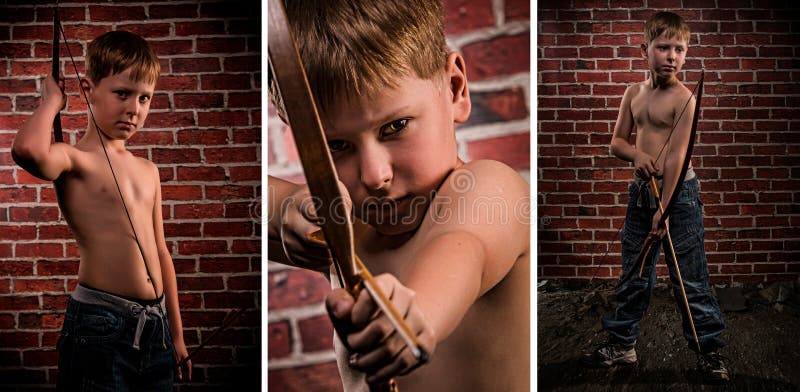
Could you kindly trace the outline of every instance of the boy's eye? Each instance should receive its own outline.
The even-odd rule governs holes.
[[[114,93],[123,98],[124,98],[128,96],[128,92],[123,90],[118,90]]]
[[[340,140],[329,140],[328,143],[329,150],[332,152],[336,152],[343,151],[349,147],[349,145],[347,142]]]
[[[406,127],[409,120],[407,119],[400,119],[391,122],[383,127],[382,132],[382,136],[389,136],[401,132]]]
[[[140,96],[139,99],[140,102],[145,103],[149,101],[150,99],[150,97],[146,95],[142,95],[144,96]]]

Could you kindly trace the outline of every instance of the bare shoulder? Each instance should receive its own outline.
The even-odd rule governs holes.
[[[628,86],[625,91],[624,96],[632,97],[635,96],[643,91],[645,91],[648,87],[649,82],[646,80],[639,82],[635,83]]]
[[[151,161],[145,158],[140,157],[136,157],[137,163],[146,170],[142,170],[142,172],[147,174],[156,184],[160,184],[160,173],[157,165]]]
[[[531,203],[529,185],[522,176],[509,166],[495,160],[477,160],[462,165],[450,174],[440,188],[436,197],[432,202],[428,225],[429,233],[438,233],[454,231],[470,234],[493,251],[502,248],[501,244],[508,244],[507,250],[517,253],[527,247]]]
[[[510,199],[529,195],[529,185],[517,171],[505,164],[494,160],[483,159],[466,163],[453,171],[446,179],[439,191],[439,195],[451,195],[455,194],[465,196],[497,196]]]

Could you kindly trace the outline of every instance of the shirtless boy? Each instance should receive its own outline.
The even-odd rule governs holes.
[[[529,185],[514,170],[499,162],[486,160],[465,163],[458,158],[454,124],[466,121],[471,109],[463,57],[446,49],[442,23],[442,7],[439,1],[389,1],[361,2],[285,1],[287,13],[318,106],[339,179],[349,195],[356,220],[355,231],[356,251],[431,355],[429,362],[421,367],[364,290],[355,300],[341,288],[332,290],[325,302],[332,320],[350,325],[350,333],[335,339],[337,359],[345,391],[361,391],[395,377],[401,391],[528,391],[529,387],[529,220],[519,213],[529,201]],[[328,271],[330,262],[324,251],[305,239],[307,234],[319,229],[305,218],[300,207],[309,196],[307,187],[270,177],[269,222],[270,259],[309,269]],[[352,352],[344,349],[340,339],[346,339]]]
[[[641,45],[641,52],[650,69],[650,78],[629,87],[624,93],[611,144],[612,154],[635,165],[635,178],[629,189],[630,196],[622,238],[623,276],[631,269],[647,236],[663,238],[666,228],[659,226],[661,212],[647,188],[647,182],[652,175],[659,179],[664,207],[668,204],[679,175],[690,133],[695,102],[690,91],[675,78],[684,64],[690,33],[689,28],[680,16],[669,12],[658,12],[645,24],[645,43]],[[698,179],[691,166],[682,184],[674,210],[667,221],[672,235],[701,350],[698,354],[698,366],[708,382],[727,383],[729,376],[722,357],[717,351],[726,344],[719,338],[725,326],[722,314],[711,290],[703,241],[704,235]],[[609,334],[608,341],[593,352],[584,354],[581,362],[586,366],[604,367],[633,363],[637,360],[634,346],[639,333],[639,324],[647,309],[656,277],[655,263],[663,240],[656,243],[648,258],[641,279],[637,275],[617,286],[617,310],[603,318],[603,327]],[[671,254],[666,252],[675,299],[684,304],[677,282]],[[684,310],[683,334],[692,350],[698,350]],[[635,125],[637,132],[635,147],[627,142]],[[634,198],[644,186],[641,198]],[[668,143],[663,154],[659,152]],[[675,124],[674,134],[669,137]]]
[[[58,390],[126,390],[171,391],[176,362],[188,355],[183,338],[175,272],[163,232],[161,195],[158,168],[148,160],[134,156],[126,149],[125,142],[141,128],[147,115],[160,69],[157,57],[144,39],[129,32],[113,31],[98,37],[88,45],[86,60],[86,76],[79,83],[89,102],[87,133],[73,146],[67,143],[51,143],[50,130],[56,115],[66,104],[63,81],[58,84],[51,75],[44,79],[41,104],[16,135],[12,150],[15,161],[34,176],[54,182],[60,207],[68,224],[75,235],[80,254],[78,285],[69,298],[61,336],[58,342]],[[177,370],[178,376],[191,378],[191,363],[186,368]],[[129,218],[120,199],[122,195],[129,214]],[[116,176],[117,185],[110,169],[111,164]]]

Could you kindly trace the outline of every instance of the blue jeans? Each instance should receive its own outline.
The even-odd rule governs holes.
[[[697,177],[683,182],[679,197],[669,218],[669,228],[696,331],[702,352],[713,351],[725,345],[720,336],[725,327],[721,311],[711,289],[704,246],[704,229],[702,219],[702,203],[699,198],[699,185]],[[615,310],[602,319],[603,328],[609,333],[610,342],[626,345],[634,344],[640,332],[640,322],[648,308],[651,295],[657,276],[655,265],[663,245],[668,247],[666,235],[662,240],[655,243],[644,262],[645,266],[640,279],[637,270],[628,281],[619,283],[616,290],[618,304]],[[622,277],[632,268],[652,225],[652,218],[656,210],[649,205],[649,189],[643,190],[641,199],[634,200],[641,186],[647,187],[647,183],[633,182],[629,188],[630,200],[628,206],[625,224],[622,234]],[[697,350],[670,252],[666,250],[667,264],[675,298],[683,316],[683,334],[691,350]]]
[[[172,391],[174,367],[173,348],[168,326],[155,319],[148,319],[142,332],[138,351],[132,345],[137,324],[136,318],[112,308],[80,302],[70,296],[60,338],[57,343],[58,355],[58,373],[57,390],[62,391]],[[162,328],[166,329],[163,336]]]

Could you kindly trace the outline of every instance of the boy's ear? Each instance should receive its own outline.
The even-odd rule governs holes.
[[[641,54],[644,59],[647,59],[648,57],[647,48],[648,50],[648,45],[644,43],[643,42],[640,46]]]
[[[92,100],[92,96],[91,93],[95,86],[94,85],[90,79],[83,77],[85,78],[80,78],[80,87],[86,94],[90,101]]]
[[[469,117],[471,110],[471,104],[466,73],[465,63],[463,57],[457,53],[451,52],[448,56],[446,66],[446,73],[449,80],[449,86],[452,93],[453,115],[454,122],[461,123],[466,122]]]

